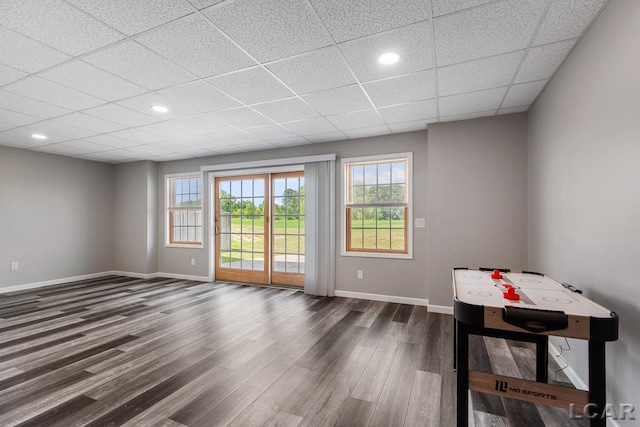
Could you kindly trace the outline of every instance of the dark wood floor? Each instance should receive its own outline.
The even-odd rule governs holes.
[[[452,369],[452,316],[428,313],[425,307],[340,298],[316,298],[295,291],[233,284],[191,282],[172,279],[143,280],[116,276],[0,295],[0,425],[41,426],[245,426],[449,426],[455,424],[455,375]],[[568,426],[567,412],[474,393],[471,399],[475,425]],[[473,336],[472,367],[514,376],[534,378],[533,352],[530,346]],[[552,379],[558,366],[550,366]]]

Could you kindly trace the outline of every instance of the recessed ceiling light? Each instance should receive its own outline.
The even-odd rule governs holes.
[[[393,64],[399,61],[400,57],[397,53],[393,52],[389,52],[383,54],[378,57],[378,62],[382,64],[387,65]]]
[[[163,113],[165,113],[169,111],[167,107],[162,106],[158,105],[154,105],[150,108],[156,112]]]
[[[46,140],[47,138],[47,136],[40,134],[31,134],[32,138],[42,140]]]

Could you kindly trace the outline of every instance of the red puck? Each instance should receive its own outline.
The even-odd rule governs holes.
[[[494,270],[491,276],[492,279],[502,279],[503,277],[503,276],[497,268],[496,270]]]

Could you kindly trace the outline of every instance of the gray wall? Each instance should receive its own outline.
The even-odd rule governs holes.
[[[530,268],[538,270],[583,289],[585,295],[620,314],[620,340],[607,345],[608,402],[630,402],[640,406],[636,390],[640,372],[640,335],[636,329],[640,321],[640,289],[637,276],[640,257],[640,114],[640,2],[629,0],[613,0],[563,65],[529,113],[528,181],[529,189],[528,229],[529,233],[528,259]],[[571,350],[562,353],[582,377],[586,380],[586,345],[573,341]]]
[[[488,118],[430,125],[429,130],[428,169],[428,187],[429,262],[428,275],[430,286],[430,304],[452,306],[451,271],[452,267],[505,267],[513,269],[523,269],[526,265],[526,115],[516,114]]]
[[[336,213],[337,235],[336,284],[337,290],[429,299],[431,304],[452,306],[450,268],[460,265],[500,265],[523,269],[526,259],[526,115],[520,114],[470,121],[433,125],[426,131],[266,151],[164,163],[159,164],[158,212],[164,211],[164,174],[198,171],[202,165],[237,162],[328,153],[336,153],[339,159],[346,157],[413,151],[414,218],[428,218],[428,228],[414,229],[414,260],[407,260],[349,257],[340,256],[340,228],[342,220],[340,212]],[[158,217],[159,253],[159,271],[204,276],[209,276],[209,240],[203,249],[165,248],[165,220],[162,212]],[[339,165],[336,169],[336,207],[341,205],[341,171]],[[356,278],[357,270],[364,270],[364,281]],[[196,265],[191,267],[190,258],[196,259]]]
[[[159,271],[181,274],[209,276],[209,241],[207,237],[204,249],[180,248],[165,248],[164,191],[164,174],[198,171],[202,165],[206,165],[331,153],[336,153],[338,157],[336,169],[336,206],[340,206],[340,185],[341,173],[339,165],[340,158],[358,156],[405,152],[414,152],[414,217],[426,218],[427,208],[427,201],[425,197],[427,174],[426,170],[427,142],[427,131],[416,132],[332,143],[318,144],[255,152],[171,162],[160,163],[158,172],[159,178],[158,201]],[[427,268],[427,229],[414,229],[414,260],[392,260],[388,259],[344,257],[340,256],[340,227],[342,219],[339,210],[336,214],[337,241],[336,286],[339,290],[428,299],[428,290],[426,278]],[[364,270],[364,279],[359,281],[356,277],[358,270]],[[196,261],[196,266],[191,266],[190,261],[193,257]],[[205,216],[208,207],[205,201]]]
[[[0,287],[51,280],[112,270],[112,243],[113,169],[112,165],[0,146],[0,234]],[[19,261],[19,271],[10,271],[10,261]]]
[[[157,271],[157,163],[148,161],[119,164],[115,166],[115,183],[113,213],[114,220],[113,239],[113,270],[138,273],[153,273]]]

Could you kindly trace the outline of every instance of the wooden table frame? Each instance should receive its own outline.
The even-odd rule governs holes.
[[[618,316],[611,311],[611,318],[592,318],[575,323],[583,326],[571,330],[565,335],[563,330],[541,333],[534,333],[509,325],[504,330],[488,327],[501,325],[491,319],[496,308],[467,304],[455,297],[454,302],[454,368],[457,372],[457,427],[464,427],[468,426],[468,402],[470,390],[567,409],[571,403],[575,404],[576,411],[581,411],[589,403],[590,414],[599,414],[589,420],[591,427],[606,427],[606,419],[600,416],[606,404],[605,342],[618,340]],[[536,381],[522,379],[469,370],[469,335],[478,335],[534,343],[536,347]],[[588,340],[589,372],[589,390],[585,391],[556,385],[548,384],[548,335],[563,336],[571,336]],[[502,268],[503,273],[509,271]]]

